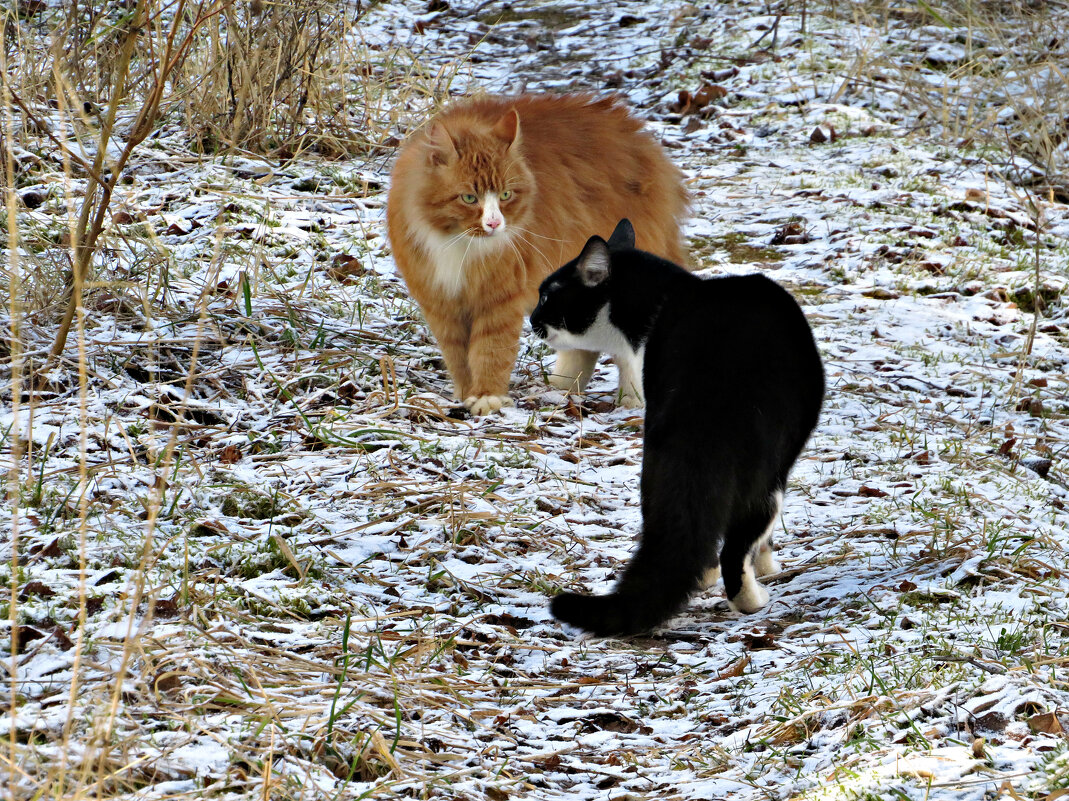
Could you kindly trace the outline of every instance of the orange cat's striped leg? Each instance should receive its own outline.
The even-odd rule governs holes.
[[[523,320],[522,310],[518,306],[508,309],[496,308],[476,317],[473,321],[468,353],[468,361],[472,375],[472,384],[463,401],[474,415],[483,415],[514,404],[507,394],[511,372],[516,359]]]
[[[468,359],[470,332],[469,328],[465,322],[456,318],[455,314],[440,314],[428,307],[423,307],[424,315],[440,347],[448,370],[454,384],[454,392],[457,398],[463,401],[469,393],[472,383],[472,376]]]
[[[549,384],[556,388],[573,392],[582,392],[592,376],[599,355],[597,351],[577,350],[562,350],[558,354],[553,370],[548,379]]]

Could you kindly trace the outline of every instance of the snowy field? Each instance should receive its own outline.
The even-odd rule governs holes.
[[[47,382],[33,388],[10,343],[15,321],[25,358],[43,364],[63,307],[24,310],[10,301],[12,269],[27,281],[65,264],[62,237],[86,183],[45,139],[17,126],[18,192],[37,197],[18,206],[19,256],[6,273],[0,429],[8,492],[0,510],[0,573],[7,587],[0,626],[0,786],[6,799],[776,799],[1057,799],[1069,786],[1069,541],[1065,458],[1069,439],[1069,186],[1064,125],[1039,158],[1015,125],[1036,87],[1034,47],[1048,62],[1041,87],[1068,97],[1069,41],[1036,33],[1069,30],[1064,2],[1012,10],[992,29],[918,6],[647,2],[383,2],[366,9],[357,29],[368,61],[352,69],[396,77],[377,112],[393,121],[381,146],[349,159],[197,155],[175,105],[132,157],[117,191],[84,310]],[[587,639],[548,616],[548,597],[563,587],[607,591],[639,528],[642,411],[613,408],[614,365],[602,362],[588,396],[570,398],[545,386],[552,353],[526,330],[512,384],[517,407],[483,419],[457,415],[441,356],[394,269],[384,231],[386,188],[395,147],[437,101],[475,89],[498,92],[586,90],[623,93],[685,171],[695,204],[687,229],[693,260],[709,274],[763,272],[788,287],[806,310],[826,362],[828,394],[820,423],[791,478],[776,539],[782,571],[766,579],[772,602],[758,615],[734,615],[717,587],[659,631],[629,640]]]

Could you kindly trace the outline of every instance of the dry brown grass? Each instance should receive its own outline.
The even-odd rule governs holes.
[[[126,208],[124,170],[145,140],[165,129],[200,144],[201,153],[227,151],[289,160],[310,152],[331,157],[380,157],[404,117],[430,104],[443,85],[403,49],[374,51],[361,40],[357,6],[320,0],[252,4],[230,0],[137,0],[131,4],[25,4],[21,18],[4,11],[4,48],[0,57],[0,146],[7,253],[0,284],[5,309],[3,353],[14,425],[3,433],[4,489],[14,522],[5,546],[10,546],[10,590],[0,600],[11,633],[25,627],[20,595],[30,558],[21,544],[18,522],[34,493],[46,492],[43,468],[49,455],[32,447],[34,411],[56,392],[77,398],[78,467],[60,477],[74,484],[60,514],[73,525],[74,569],[82,576],[71,635],[70,687],[53,701],[67,709],[65,724],[29,734],[15,722],[24,702],[19,683],[24,647],[14,647],[1,672],[11,723],[0,747],[0,798],[69,799],[115,797],[163,779],[190,777],[145,753],[146,723],[163,717],[181,728],[193,707],[254,708],[280,721],[275,688],[299,680],[297,664],[277,662],[283,655],[236,651],[229,665],[203,664],[194,649],[141,641],[142,627],[152,620],[156,590],[148,585],[155,561],[172,543],[159,540],[157,522],[180,456],[179,425],[153,457],[156,482],[145,499],[139,539],[121,556],[133,565],[121,624],[126,633],[92,643],[84,634],[93,594],[85,579],[90,542],[97,535],[87,487],[101,472],[90,467],[91,389],[97,357],[86,337],[98,304],[118,303],[143,308],[145,319],[174,312],[153,302],[173,260],[146,219],[117,222]],[[378,723],[364,731],[319,733],[313,744],[330,772],[365,779],[397,771],[394,753],[408,744],[385,745]],[[301,742],[270,724],[250,749],[245,784],[271,797],[288,797],[271,765]],[[200,320],[176,385],[186,395],[202,377],[197,365],[207,302],[213,298],[218,275],[209,268],[193,318]],[[121,429],[135,463],[133,436]],[[196,689],[180,693],[194,674]],[[280,671],[261,682],[272,663]]]
[[[1069,43],[1064,34],[1069,11],[1061,2],[997,2],[981,0],[949,0],[905,6],[886,0],[868,0],[831,7],[832,14],[868,30],[869,39],[860,48],[846,80],[858,87],[877,86],[898,91],[909,106],[922,110],[916,121],[956,147],[1001,151],[1019,159],[1005,164],[1004,177],[1014,183],[1031,187],[1042,197],[1069,199]],[[951,44],[938,50],[928,49],[937,41]]]
[[[386,87],[420,86],[418,65],[403,53],[372,52],[361,37],[360,21],[368,6],[317,0],[266,2],[154,0],[137,4],[67,4],[64,10],[32,5],[21,23],[8,11],[6,43],[10,84],[29,105],[65,106],[76,135],[100,120],[102,109],[116,97],[122,102],[142,98],[150,92],[161,67],[168,71],[169,83],[163,111],[177,113],[189,135],[199,142],[204,153],[236,149],[286,158],[309,151],[337,157],[365,153],[389,136],[381,118]],[[175,63],[162,63],[168,38],[191,36],[188,51]],[[41,125],[22,120],[28,132],[42,134]],[[130,47],[130,69],[122,69],[125,48]]]
[[[348,4],[319,0],[298,0],[292,3],[230,3],[207,32],[201,47],[178,83],[186,125],[206,153],[235,148],[290,158],[307,150],[331,156],[350,155],[375,145],[375,132],[368,129],[366,114],[362,114],[355,90],[362,73],[374,73],[358,38],[360,13]]]
[[[204,154],[235,153],[285,161],[305,155],[372,160],[386,157],[411,114],[418,116],[445,91],[452,74],[428,74],[417,55],[402,48],[371,47],[361,36],[360,21],[367,6],[321,0],[269,3],[228,0],[144,0],[123,6],[112,4],[26,5],[22,16],[5,15],[4,87],[8,116],[3,123],[12,189],[27,191],[8,198],[18,208],[40,209],[41,214],[11,217],[24,252],[21,281],[5,282],[4,289],[18,287],[11,302],[25,315],[46,311],[37,322],[61,321],[48,357],[54,361],[62,353],[83,292],[107,291],[119,302],[151,310],[157,288],[165,283],[169,260],[148,229],[119,228],[115,216],[123,205],[124,171],[135,148],[151,134],[183,132],[192,151]]]

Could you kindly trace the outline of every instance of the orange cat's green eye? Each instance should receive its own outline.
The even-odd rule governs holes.
[[[477,197],[473,194],[462,194],[461,199],[464,203],[469,204],[473,204],[477,202]]]
[[[499,198],[502,202],[511,199],[512,195],[513,194],[511,190],[506,190],[499,193]]]

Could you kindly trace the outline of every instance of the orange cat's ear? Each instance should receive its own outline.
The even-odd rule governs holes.
[[[520,124],[518,112],[514,109],[511,109],[498,120],[493,129],[493,134],[506,143],[510,148],[519,141],[520,131]]]
[[[433,166],[444,165],[454,160],[457,156],[456,146],[449,131],[440,123],[434,123],[428,133],[428,141],[430,145],[429,161]]]

